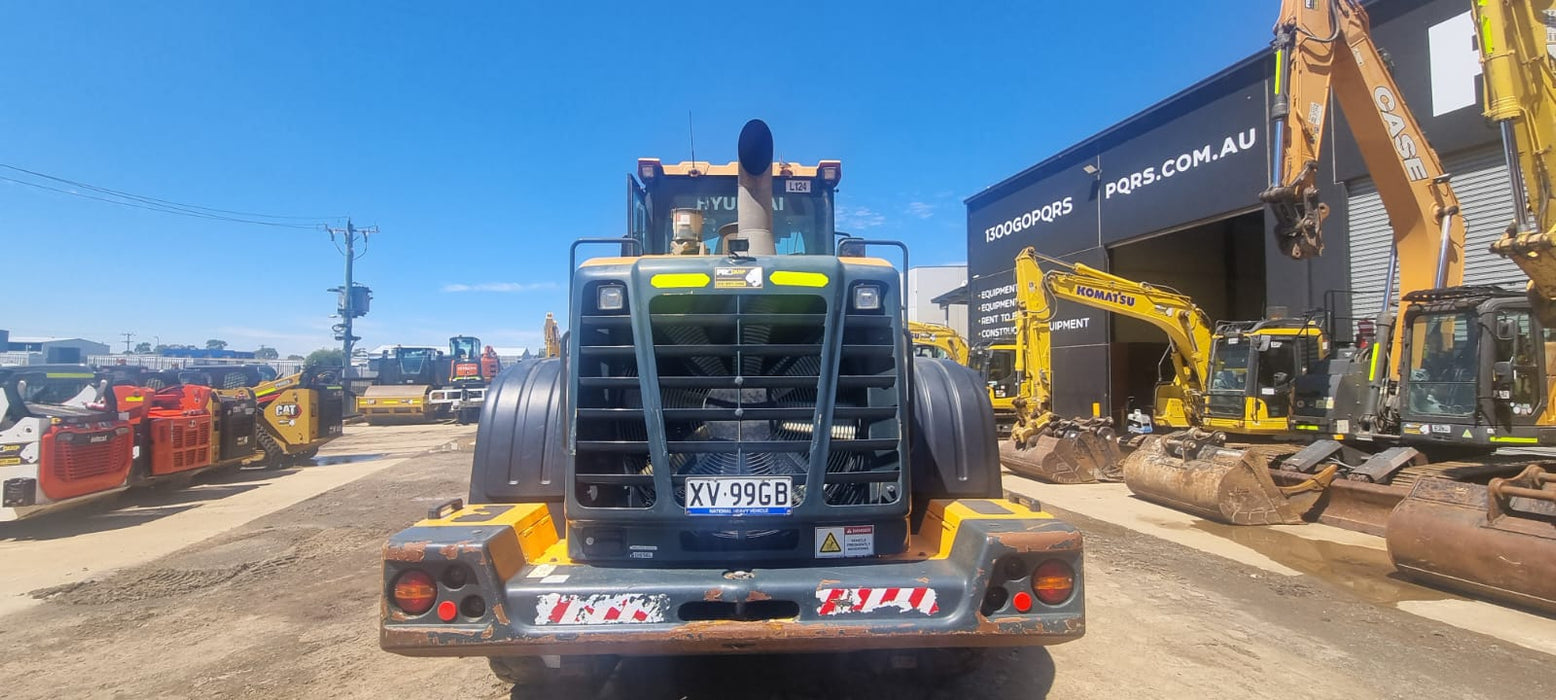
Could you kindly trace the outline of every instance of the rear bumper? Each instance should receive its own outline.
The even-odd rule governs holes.
[[[557,556],[566,551],[543,505],[475,506],[437,521],[426,521],[395,536],[385,548],[385,593],[402,571],[418,567],[438,579],[438,602],[459,606],[454,621],[441,622],[437,605],[423,615],[409,616],[386,597],[382,604],[381,647],[409,656],[499,656],[591,654],[656,655],[1047,645],[1078,639],[1084,632],[1084,590],[1081,535],[1070,525],[1004,500],[938,501],[904,557],[873,559],[826,559],[807,566],[727,571],[723,568],[612,568],[571,564]],[[1035,600],[1027,613],[1015,609],[1014,593],[1030,590],[1030,571],[1049,559],[1060,559],[1075,570],[1074,590],[1067,600],[1051,607]],[[461,567],[472,574],[464,587],[449,588],[447,571]],[[468,616],[471,597],[481,598],[483,614]]]

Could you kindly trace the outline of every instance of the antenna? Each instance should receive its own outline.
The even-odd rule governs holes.
[[[689,137],[692,166],[691,174],[699,174],[696,165],[697,161],[695,155],[695,144],[693,120],[692,115],[692,111],[688,109],[688,121]]]

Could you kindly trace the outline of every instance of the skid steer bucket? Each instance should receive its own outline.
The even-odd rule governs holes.
[[[1010,470],[1019,475],[1051,483],[1067,484],[1122,480],[1121,453],[1109,419],[1055,420],[1023,444],[1016,438],[1001,442],[1001,461]]]
[[[1284,487],[1274,484],[1266,458],[1255,451],[1226,449],[1222,434],[1191,430],[1149,439],[1123,461],[1124,480],[1131,492],[1144,499],[1215,521],[1237,525],[1301,524],[1304,515],[1315,503],[1337,472],[1337,467],[1331,466],[1299,484]]]
[[[1431,478],[1418,481],[1389,517],[1385,538],[1390,558],[1401,573],[1415,580],[1556,614],[1556,473],[1533,464],[1514,479],[1494,479],[1486,485]]]

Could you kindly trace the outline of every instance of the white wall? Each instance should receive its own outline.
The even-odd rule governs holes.
[[[963,265],[913,267],[908,273],[908,315],[910,320],[947,325],[954,329],[965,338],[968,333],[967,305],[953,305],[943,309],[930,301],[936,297],[966,284],[967,278],[967,267]]]

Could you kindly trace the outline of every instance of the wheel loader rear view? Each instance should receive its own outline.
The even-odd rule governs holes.
[[[629,236],[602,242],[621,248],[618,256],[589,259],[572,269],[570,329],[561,358],[518,363],[495,380],[480,421],[468,505],[454,502],[392,538],[385,549],[381,646],[407,656],[488,656],[499,679],[524,684],[571,670],[598,675],[619,655],[902,650],[1049,644],[1077,639],[1085,630],[1080,533],[1051,515],[1002,499],[991,408],[978,375],[949,360],[912,357],[902,302],[902,275],[885,260],[863,256],[866,240],[833,241],[833,199],[842,164],[775,163],[767,125],[753,120],[741,133],[738,164],[639,162],[630,186]]]

